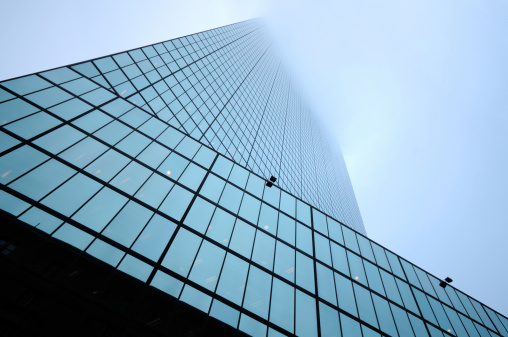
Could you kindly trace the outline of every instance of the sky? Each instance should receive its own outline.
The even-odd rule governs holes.
[[[0,80],[11,78],[158,42],[256,17],[263,16],[296,81],[331,140],[342,149],[367,232],[370,238],[440,278],[451,276],[454,286],[503,314],[508,316],[508,263],[508,149],[508,4],[500,0],[329,1],[278,0],[138,1],[49,1],[24,0],[0,5]]]

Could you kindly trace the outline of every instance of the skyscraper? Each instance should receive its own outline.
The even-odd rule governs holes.
[[[38,278],[62,287],[89,271],[91,284],[106,274],[104,285],[78,288],[90,297],[88,314],[107,302],[119,282],[123,289],[143,289],[134,307],[149,293],[175,304],[174,309],[187,305],[231,327],[229,332],[263,336],[285,334],[308,336],[508,336],[508,319],[367,238],[342,156],[327,143],[259,21],[252,20],[137,49],[0,83],[0,187],[0,208],[9,231],[0,240],[1,254],[20,263],[24,245],[42,255],[47,241],[60,247],[56,256],[65,249],[77,259],[39,270]],[[155,334],[177,333],[181,316],[178,309],[169,310],[162,303],[152,316],[134,308],[114,309]],[[185,334],[207,334],[207,327],[185,330]],[[27,245],[24,236],[37,237],[37,245]],[[82,260],[92,260],[98,267],[83,266]],[[121,329],[117,323],[101,322],[115,330]],[[16,329],[14,320],[4,317],[11,329]]]

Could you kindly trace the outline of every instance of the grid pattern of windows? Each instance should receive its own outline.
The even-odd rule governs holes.
[[[440,280],[366,238],[344,165],[322,139],[316,125],[256,20],[237,24],[108,57],[0,83],[0,208],[42,231],[253,336],[299,335],[304,336],[508,336],[508,319],[451,286],[439,287]],[[266,177],[277,175],[279,186],[266,187]]]

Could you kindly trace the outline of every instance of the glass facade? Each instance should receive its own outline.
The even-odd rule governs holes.
[[[248,334],[255,336],[299,335],[304,336],[508,336],[508,319],[449,285],[442,289],[440,280],[367,238],[343,159],[328,145],[272,46],[259,20],[252,20],[153,45],[0,83],[0,207],[20,220]],[[270,176],[277,178],[271,187]]]

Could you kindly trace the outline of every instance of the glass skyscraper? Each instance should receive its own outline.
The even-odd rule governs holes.
[[[232,333],[259,336],[297,335],[302,336],[508,336],[507,318],[368,239],[341,153],[327,143],[259,20],[251,20],[97,59],[0,82],[0,207],[4,221],[37,232],[43,242],[56,242],[77,256],[109,265],[107,273],[126,276],[140,289],[155,290],[160,298],[174,299],[229,327]],[[165,335],[174,333],[179,321],[170,314],[140,323]],[[0,235],[1,259],[16,258],[19,240]],[[78,262],[58,267],[69,272],[62,282],[79,276]],[[207,333],[205,327],[192,335]],[[101,290],[91,290],[95,297]]]

